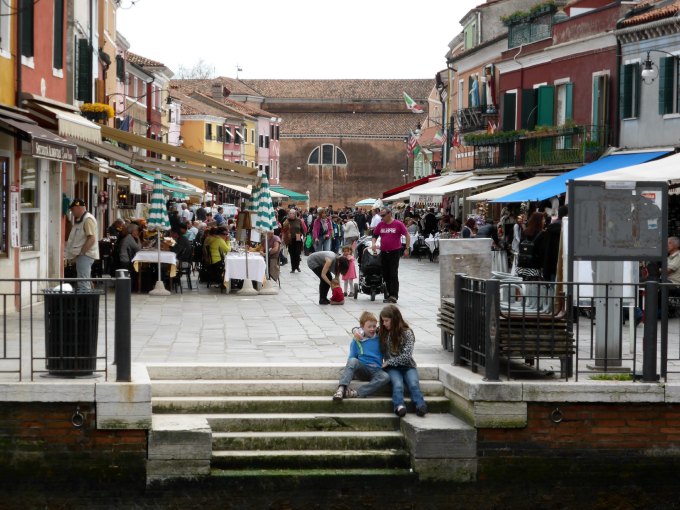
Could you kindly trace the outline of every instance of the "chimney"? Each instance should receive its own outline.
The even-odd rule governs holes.
[[[211,97],[216,100],[221,100],[223,97],[223,87],[221,83],[217,82],[213,82],[212,84],[211,91]]]

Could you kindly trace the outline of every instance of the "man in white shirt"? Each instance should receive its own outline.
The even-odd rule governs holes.
[[[374,212],[371,222],[369,227],[371,231],[375,231],[374,230],[382,220],[381,216],[380,215],[380,209],[375,209]]]
[[[181,206],[181,210],[180,214],[182,219],[183,219],[185,224],[187,222],[191,223],[192,219],[192,214],[191,210],[189,210],[186,203],[182,203]]]

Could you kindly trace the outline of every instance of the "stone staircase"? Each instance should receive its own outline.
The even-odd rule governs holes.
[[[405,424],[410,422],[417,429],[436,423],[455,421],[455,426],[468,435],[475,431],[450,414],[451,405],[439,380],[437,366],[419,367],[421,384],[430,412],[424,419],[411,414],[401,420],[393,414],[389,390],[367,399],[349,399],[335,403],[331,397],[336,387],[341,365],[224,365],[147,365],[152,387],[153,425],[149,440],[148,482],[173,478],[254,476],[309,475],[413,476],[414,458]],[[352,387],[363,384],[354,380]]]

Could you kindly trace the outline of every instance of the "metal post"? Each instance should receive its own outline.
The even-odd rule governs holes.
[[[485,330],[485,381],[499,381],[500,364],[499,359],[498,325],[499,315],[499,299],[500,281],[496,280],[486,280],[485,311],[485,317],[486,321]]]
[[[462,292],[463,279],[464,275],[460,273],[457,273],[454,278],[454,295],[455,317],[454,321],[453,364],[456,365],[460,365],[461,355],[461,344],[463,337],[464,325],[463,323],[465,314],[464,310]]]
[[[644,324],[643,347],[643,371],[642,378],[643,382],[657,382],[657,321],[658,299],[659,284],[655,281],[647,281],[645,284],[645,311]]]
[[[127,270],[120,269],[116,271],[115,300],[115,347],[114,359],[116,364],[117,382],[131,382],[131,281]]]

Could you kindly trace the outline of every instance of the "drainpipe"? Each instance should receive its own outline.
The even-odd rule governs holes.
[[[16,92],[15,97],[16,107],[21,108],[22,79],[21,57],[22,53],[21,36],[21,27],[22,9],[18,8],[15,15],[16,21],[16,28],[17,48],[18,50],[16,54]]]

